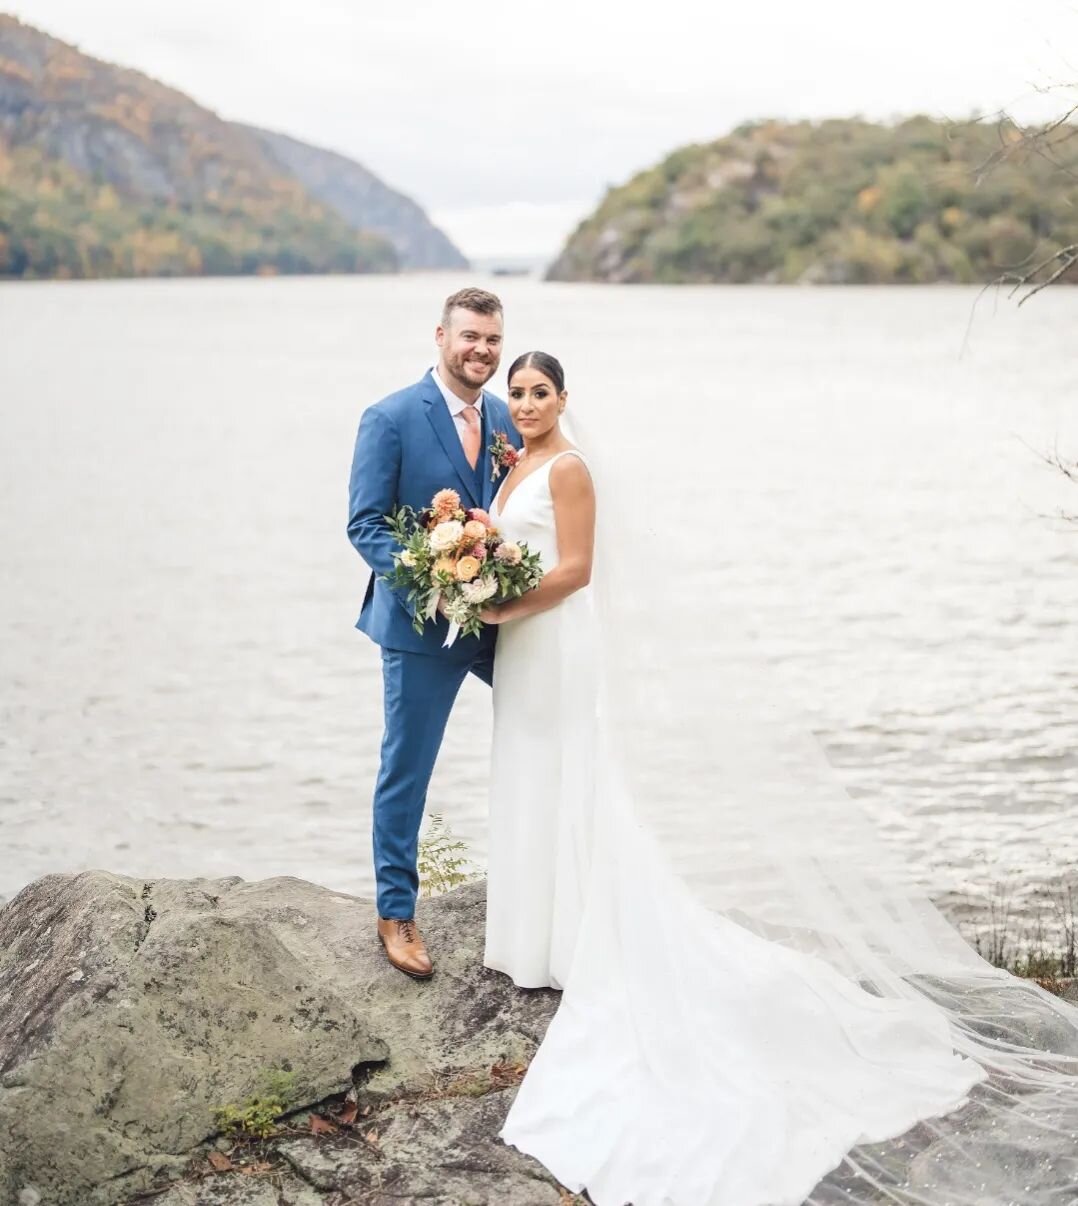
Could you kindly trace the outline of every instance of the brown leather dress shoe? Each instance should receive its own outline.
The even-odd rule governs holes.
[[[392,965],[413,978],[426,979],[433,975],[433,966],[414,919],[386,919],[379,916],[377,924],[378,933],[389,961]]]

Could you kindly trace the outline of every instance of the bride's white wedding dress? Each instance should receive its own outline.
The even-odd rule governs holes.
[[[596,669],[593,636],[595,621],[592,593],[586,589],[570,595],[558,606],[500,628],[495,677],[485,965],[510,975],[520,987],[565,987],[583,908],[589,871],[594,791]],[[557,563],[558,555],[549,477],[556,456],[514,486],[504,512],[499,511],[500,494],[490,516],[508,538],[540,553],[545,572]],[[562,714],[563,701],[568,694],[575,702],[572,715]]]
[[[552,609],[500,627],[495,675],[485,963],[525,987],[562,987],[561,1005],[515,1099],[501,1134],[505,1141],[541,1160],[563,1184],[608,1206],[799,1206],[854,1146],[899,1136],[919,1121],[957,1109],[986,1074],[978,1062],[958,1054],[947,1017],[929,1001],[873,995],[818,956],[769,940],[704,905],[670,866],[659,844],[635,817],[600,719],[596,605],[587,588]],[[559,559],[549,478],[556,456],[496,499],[492,517],[507,536],[540,551],[547,570]]]

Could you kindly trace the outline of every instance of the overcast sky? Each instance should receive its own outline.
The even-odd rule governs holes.
[[[353,156],[390,183],[415,197],[470,256],[550,256],[611,183],[619,183],[681,143],[714,139],[748,119],[866,115],[877,119],[916,112],[954,118],[1009,109],[1028,119],[1058,114],[1073,93],[1038,91],[1078,80],[1078,0],[914,0],[883,6],[848,0],[752,0],[734,5],[696,0],[667,0],[657,5],[608,0],[517,0],[465,5],[446,0],[411,0],[395,8],[352,0],[9,0],[9,12],[94,54],[141,70],[183,90],[224,117],[265,125]]]

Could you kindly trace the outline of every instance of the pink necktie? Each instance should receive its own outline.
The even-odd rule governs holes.
[[[468,405],[461,412],[466,421],[467,425],[462,441],[465,454],[471,468],[475,469],[479,455],[481,440],[481,431],[479,411],[475,406]]]

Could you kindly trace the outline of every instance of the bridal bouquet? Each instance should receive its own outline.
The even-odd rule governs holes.
[[[483,626],[478,616],[485,606],[519,597],[539,584],[542,577],[539,554],[528,551],[527,546],[504,540],[484,510],[463,508],[458,493],[447,488],[436,493],[429,507],[418,513],[405,506],[385,518],[401,550],[393,554],[394,570],[383,577],[393,589],[407,589],[407,602],[414,610],[414,628],[419,634],[437,614],[440,601],[451,624],[445,646],[451,645],[459,634],[477,635]]]

